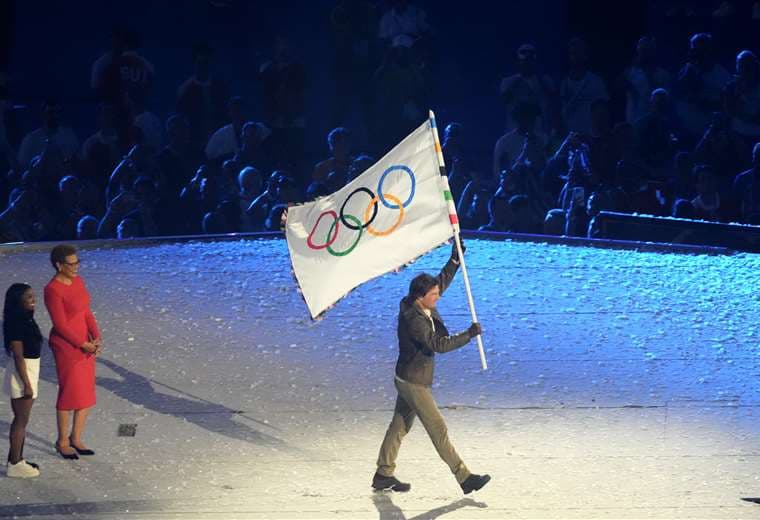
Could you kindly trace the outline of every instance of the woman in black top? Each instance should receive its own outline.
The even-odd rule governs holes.
[[[35,296],[31,287],[27,284],[17,283],[10,286],[6,293],[3,314],[3,324],[4,346],[9,359],[6,371],[4,388],[11,398],[11,405],[14,416],[10,429],[10,448],[8,457],[7,476],[26,478],[39,476],[38,465],[23,460],[23,449],[26,429],[34,400],[37,396],[37,391],[39,376],[39,364],[42,340],[42,335],[38,326],[34,319]]]

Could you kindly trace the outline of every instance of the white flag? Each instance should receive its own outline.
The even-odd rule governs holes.
[[[448,188],[441,176],[432,119],[425,122],[369,169],[337,192],[313,202],[289,208],[286,229],[287,242],[294,271],[311,315],[315,318],[360,284],[404,265],[451,238],[453,234],[445,192]]]

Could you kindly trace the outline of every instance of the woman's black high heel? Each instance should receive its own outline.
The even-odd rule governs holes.
[[[78,455],[85,456],[89,456],[96,455],[94,451],[90,449],[82,448],[77,447],[76,445],[70,442],[70,446],[76,451]]]
[[[61,455],[64,459],[72,460],[76,460],[80,458],[79,457],[76,453],[68,453],[70,454],[65,453],[61,450],[60,446],[57,442],[55,445],[56,452]]]
[[[90,449],[81,449],[76,446],[72,444],[71,447],[73,447],[76,452],[80,455],[84,456],[88,456],[95,455],[94,451]]]

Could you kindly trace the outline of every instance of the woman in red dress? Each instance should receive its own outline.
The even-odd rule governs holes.
[[[89,411],[95,404],[95,358],[101,352],[102,344],[96,321],[90,309],[90,298],[82,279],[78,276],[79,262],[76,249],[72,246],[63,244],[52,249],[50,260],[57,273],[44,289],[44,300],[53,324],[49,337],[50,345],[54,355],[59,385],[58,397],[56,406],[58,433],[56,449],[65,459],[77,459],[79,455],[94,455],[93,451],[85,447],[81,439]],[[73,425],[69,434],[70,415],[73,410]]]

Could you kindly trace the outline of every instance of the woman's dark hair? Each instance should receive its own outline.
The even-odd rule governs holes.
[[[67,244],[61,244],[54,247],[51,251],[50,256],[50,260],[53,267],[57,270],[57,263],[65,263],[65,257],[77,254],[77,250],[74,246]]]
[[[23,295],[31,286],[24,283],[14,283],[6,290],[3,312],[3,326],[4,346],[6,354],[10,355],[10,343],[9,332],[12,326],[17,324],[20,320],[26,320],[30,316],[31,312],[23,309],[22,300]],[[33,332],[41,341],[42,337],[39,328],[35,323]]]
[[[428,292],[439,284],[438,279],[435,277],[427,273],[422,273],[414,278],[410,283],[408,296],[413,300],[425,296]]]

